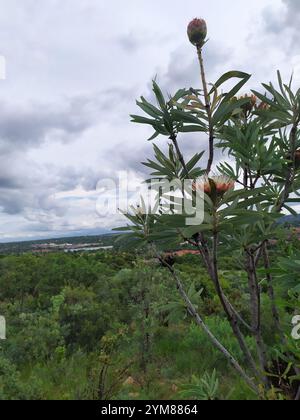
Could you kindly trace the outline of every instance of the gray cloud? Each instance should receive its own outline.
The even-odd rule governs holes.
[[[139,39],[132,33],[128,33],[128,34],[118,37],[116,41],[117,43],[125,52],[132,53],[136,52],[143,44],[143,42]]]
[[[36,147],[41,143],[45,141],[48,135],[54,134],[59,132],[61,139],[67,139],[79,134],[89,126],[90,122],[89,117],[85,111],[84,105],[79,101],[72,100],[62,110],[53,105],[35,105],[29,108],[17,108],[4,104],[0,104],[0,145],[2,152],[7,148],[14,148],[23,149],[31,146]]]
[[[24,154],[33,149],[38,149],[54,142],[71,144],[77,141],[84,132],[98,124],[105,117],[104,123],[121,124],[120,111],[133,96],[132,89],[111,87],[101,92],[77,96],[56,104],[33,104],[29,106],[17,107],[4,103],[0,103],[0,167],[0,207],[5,214],[22,214],[29,209],[35,209],[38,215],[38,210],[52,212],[62,216],[64,212],[63,207],[48,197],[60,191],[69,191],[79,187],[87,191],[94,190],[99,179],[111,176],[112,170],[126,169],[126,164],[123,156],[136,155],[127,148],[124,155],[121,145],[114,152],[108,149],[106,157],[102,152],[102,158],[108,162],[113,152],[114,157],[112,165],[101,166],[100,168],[90,168],[85,164],[75,167],[66,161],[63,165],[56,165],[54,161],[45,165],[29,161]],[[128,122],[130,117],[125,113]]]
[[[263,15],[265,23],[266,30],[271,33],[277,36],[280,43],[289,42],[291,47],[297,48],[297,45],[293,44],[300,39],[299,27],[300,21],[300,9],[298,0],[282,0],[282,7],[273,10],[272,5],[265,9]]]
[[[4,174],[0,176],[0,189],[4,190],[5,189],[16,189],[20,187],[20,185],[17,180],[12,178],[7,175]]]
[[[300,17],[300,11],[299,2],[296,0],[283,0],[283,3],[286,5],[287,9],[287,15],[290,21],[299,21]]]
[[[1,193],[0,206],[2,210],[2,211],[10,215],[14,215],[19,213],[23,211],[24,209],[24,197],[22,193],[22,192],[10,190],[11,191],[4,191],[1,189]]]
[[[187,49],[186,45],[182,45],[171,53],[168,68],[165,74],[160,77],[164,88],[172,93],[182,88],[198,88],[201,84],[199,62],[197,56],[196,49],[191,46]],[[203,52],[208,82],[215,82],[225,68],[228,68],[228,62],[231,55],[231,50],[222,48],[219,44],[209,41]]]

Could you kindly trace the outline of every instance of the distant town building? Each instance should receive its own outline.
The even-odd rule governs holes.
[[[32,245],[33,253],[42,253],[59,252],[59,251],[68,253],[83,252],[92,252],[102,250],[111,250],[115,247],[111,246],[103,246],[98,243],[89,243],[91,244],[83,243],[76,244],[66,243],[61,244],[53,243],[45,243],[41,244],[36,244]]]

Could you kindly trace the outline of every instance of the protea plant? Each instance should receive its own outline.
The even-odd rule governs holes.
[[[175,266],[164,262],[164,267],[168,269],[188,310],[198,325],[248,385],[258,398],[276,397],[277,390],[273,390],[270,378],[275,375],[272,369],[273,353],[284,355],[294,370],[291,379],[300,377],[299,360],[295,360],[286,345],[286,338],[290,333],[281,321],[281,313],[277,307],[275,281],[281,278],[275,255],[282,258],[279,248],[273,247],[273,243],[281,242],[286,233],[276,221],[282,217],[283,211],[296,212],[289,206],[299,202],[300,172],[300,89],[293,94],[291,85],[284,84],[278,71],[278,91],[272,83],[263,85],[263,94],[255,90],[241,97],[239,93],[250,79],[251,75],[240,71],[228,71],[212,84],[207,83],[202,47],[206,43],[207,25],[203,19],[194,19],[188,26],[188,36],[191,43],[197,47],[202,85],[202,89],[179,89],[171,99],[165,96],[155,81],[152,86],[156,99],[155,105],[143,99],[137,104],[147,116],[132,115],[134,122],[151,126],[155,130],[151,140],[164,135],[167,142],[172,141],[172,153],[168,156],[155,145],[155,161],[149,159],[144,165],[152,170],[153,179],[193,180],[193,192],[201,191],[205,193],[203,199],[204,219],[196,225],[187,226],[187,218],[176,212],[180,204],[174,199],[171,215],[161,205],[161,214],[155,216],[146,236],[141,237],[141,230],[137,226],[125,228],[144,244],[149,246],[152,254],[162,261],[159,248],[183,239],[195,248],[205,267],[243,357],[238,358],[226,348],[205,323],[200,311],[192,302]],[[223,288],[219,255],[229,255],[238,262],[239,270],[243,270],[241,293],[248,301],[244,308],[239,301],[232,301],[233,294]],[[200,133],[193,159],[187,160],[179,142],[185,133]],[[300,399],[300,385],[297,391],[282,389],[284,397]],[[180,182],[176,192],[185,198],[190,196],[190,188],[185,191]],[[215,152],[221,149],[227,161],[216,162]],[[224,84],[235,79],[239,79],[237,84],[228,91]],[[269,344],[271,336],[280,349],[272,349]],[[218,175],[212,174],[213,165],[217,167]],[[271,326],[262,323],[266,319],[272,320]],[[207,163],[202,160],[206,150],[208,158]],[[234,191],[236,183],[242,186]],[[249,339],[256,344],[250,346]],[[287,375],[284,367],[282,374]],[[270,259],[270,250],[274,256]],[[288,318],[287,312],[282,318]],[[282,161],[290,163],[282,165]]]

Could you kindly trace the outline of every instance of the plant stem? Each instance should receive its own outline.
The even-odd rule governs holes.
[[[259,389],[253,381],[247,374],[235,358],[231,354],[218,340],[213,334],[203,320],[197,311],[195,307],[186,293],[182,283],[172,266],[171,266],[162,259],[160,255],[156,251],[156,255],[160,262],[166,267],[167,267],[176,282],[178,290],[191,314],[194,318],[198,326],[200,326],[202,329],[210,339],[213,344],[224,356],[231,364],[234,368],[241,376],[253,391],[257,394],[259,394]]]
[[[189,177],[189,172],[188,170],[183,156],[178,143],[176,134],[173,134],[170,138],[170,139],[173,143],[176,150],[177,155],[180,162],[181,163],[185,173],[187,180]]]
[[[262,374],[266,373],[267,367],[267,361],[265,345],[262,337],[261,324],[261,305],[260,288],[258,282],[255,263],[254,255],[250,250],[246,250],[246,269],[248,276],[249,289],[250,295],[250,299],[252,318],[252,324],[253,334],[255,338],[257,346],[257,350],[261,369]],[[264,376],[264,381],[267,386],[268,380],[266,376]]]
[[[299,401],[300,399],[300,387],[299,387],[295,400],[295,401]]]
[[[273,277],[270,272],[271,267],[269,254],[267,246],[267,243],[264,243],[263,248],[264,266],[266,270],[266,275],[268,287],[268,293],[271,303],[271,308],[276,330],[283,336],[283,332],[281,327],[280,320],[279,312],[277,308],[276,303],[275,294],[273,286]]]
[[[201,240],[202,249],[199,242],[199,240],[198,243],[189,242],[194,246],[196,246],[199,251],[199,256],[203,258],[202,259],[204,263],[211,278],[212,280],[213,278],[210,261],[210,256],[209,251],[207,245],[205,242],[202,234],[199,234],[200,242]],[[237,311],[224,293],[224,292],[221,287],[221,289],[222,295],[225,302],[232,312],[234,316],[240,324],[244,326],[245,328],[251,332],[252,332],[252,328],[251,327],[242,317]]]
[[[213,247],[212,266],[213,282],[215,286],[217,294],[219,298],[228,320],[232,328],[233,332],[246,359],[249,366],[253,371],[258,378],[260,375],[256,367],[256,365],[251,353],[247,345],[244,337],[240,329],[238,324],[238,320],[235,314],[232,309],[232,306],[224,295],[220,282],[218,272],[217,254],[218,240],[218,234],[215,230],[213,237]]]
[[[198,57],[200,66],[201,76],[201,77],[203,88],[205,103],[206,110],[208,118],[209,132],[209,157],[207,165],[207,174],[209,174],[211,170],[214,159],[214,129],[212,121],[212,117],[211,106],[206,79],[204,64],[202,53],[202,49],[199,45],[197,48]]]

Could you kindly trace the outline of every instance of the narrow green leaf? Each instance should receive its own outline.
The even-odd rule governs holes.
[[[238,71],[230,71],[221,76],[217,82],[214,85],[212,89],[209,94],[213,93],[216,89],[229,80],[233,78],[238,78],[243,79],[248,78],[248,81],[251,76],[247,73],[242,72]]]
[[[164,96],[161,90],[156,82],[157,81],[153,81],[153,90],[158,102],[160,106],[163,111],[166,109],[166,103],[164,97]]]

